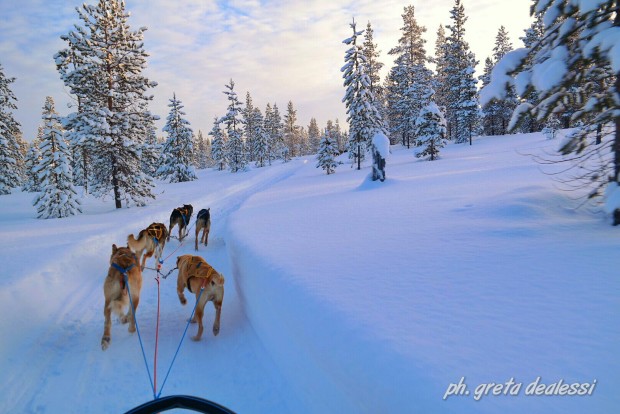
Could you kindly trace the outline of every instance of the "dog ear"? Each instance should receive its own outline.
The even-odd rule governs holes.
[[[112,254],[115,254],[118,249],[116,245],[117,244],[113,244],[112,247]]]

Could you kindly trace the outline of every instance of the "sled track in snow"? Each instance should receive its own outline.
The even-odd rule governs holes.
[[[144,402],[149,394],[148,381],[137,343],[137,336],[127,334],[126,326],[113,321],[111,347],[104,354],[99,345],[103,324],[102,306],[103,300],[102,285],[107,269],[111,243],[123,244],[128,234],[135,234],[156,219],[145,218],[140,222],[132,219],[71,246],[60,248],[53,261],[37,263],[29,274],[19,277],[7,288],[0,291],[0,299],[20,314],[15,323],[18,327],[14,341],[4,345],[9,363],[0,375],[0,386],[5,397],[0,400],[0,412],[48,412],[64,406],[64,412],[81,412],[90,405],[89,400],[109,399],[110,403],[94,411],[113,412],[132,407],[133,400]],[[193,194],[178,200],[177,204],[192,203],[196,213],[201,208],[211,208],[212,222],[209,247],[199,246],[199,252],[194,252],[193,215],[191,230],[183,245],[164,265],[164,269],[174,267],[174,257],[181,254],[196,254],[216,257],[223,262],[227,260],[223,233],[230,213],[237,210],[249,196],[290,177],[301,166],[297,161],[283,167],[265,170],[231,186],[197,197]],[[137,317],[145,336],[150,335],[153,328],[149,326],[154,316],[147,313],[154,301],[154,271],[145,270],[141,302]],[[112,396],[119,394],[114,378],[131,378],[136,385],[125,392],[132,393],[141,390],[131,401],[120,402]],[[159,372],[162,378],[168,366],[170,344],[162,343]],[[147,211],[150,218],[156,216],[166,224],[172,205]],[[171,286],[175,284],[173,274],[162,287],[166,292],[168,302],[178,302]],[[238,299],[231,291],[235,288],[229,270],[227,276],[227,299]],[[177,324],[174,315],[164,315],[160,329]],[[179,244],[172,240],[165,247],[164,258]],[[205,331],[210,335],[211,314],[205,315]],[[74,373],[70,381],[75,383],[75,388],[67,390],[67,373]],[[225,301],[223,319],[228,308],[240,305]],[[177,303],[175,311],[189,311],[188,307],[181,308]],[[138,216],[140,209],[135,207],[132,216]],[[119,364],[114,361],[120,359],[128,362]],[[147,357],[152,358],[152,351],[147,351]],[[151,258],[146,266],[153,265]],[[170,342],[179,341],[177,336]],[[69,398],[73,405],[67,405]]]

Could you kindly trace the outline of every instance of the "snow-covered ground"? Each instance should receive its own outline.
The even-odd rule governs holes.
[[[620,278],[617,274],[619,233],[603,215],[572,208],[570,194],[563,193],[529,156],[557,145],[538,134],[480,138],[472,145],[448,145],[437,162],[416,160],[412,151],[393,146],[384,183],[368,182],[369,167],[357,172],[344,164],[330,177],[315,167],[314,158],[238,173],[199,171],[199,181],[179,184],[158,183],[158,200],[144,208],[114,210],[112,200],[86,199],[83,214],[66,219],[38,220],[31,204],[34,194],[17,193],[0,197],[0,412],[55,413],[120,413],[154,398],[137,337],[115,321],[110,349],[101,352],[103,285],[112,243],[124,244],[127,236],[155,221],[167,223],[171,209],[188,202],[196,209],[210,207],[213,221],[209,245],[197,252],[227,277],[220,334],[212,337],[213,307],[207,304],[205,335],[200,343],[186,338],[161,395],[190,394],[216,401],[240,413],[384,413],[610,413],[620,405],[620,317]],[[179,304],[175,290],[176,272],[161,282],[161,312],[157,380],[160,387],[192,309]],[[137,318],[152,372],[157,302],[156,272],[146,269]],[[557,382],[589,384],[588,395],[526,395],[537,377],[547,386]],[[175,240],[166,245],[164,271],[174,267],[175,256],[193,253],[193,234],[184,245]],[[482,390],[486,383],[504,384],[512,379],[513,385]],[[448,389],[463,394],[446,396]]]

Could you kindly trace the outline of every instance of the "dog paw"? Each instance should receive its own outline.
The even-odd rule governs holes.
[[[200,341],[201,337],[202,336],[195,335],[197,336],[192,336],[191,338],[192,340],[198,342],[196,341]]]
[[[108,347],[109,347],[111,339],[109,336],[104,336],[101,341],[101,347],[104,352]]]
[[[214,336],[217,336],[219,333],[220,327],[218,326],[214,326],[213,328],[213,332]]]
[[[130,318],[126,315],[123,315],[120,319],[121,324],[125,324],[128,323],[129,319]]]
[[[128,332],[132,333],[136,332],[136,328],[135,325],[130,325],[128,329]]]
[[[180,303],[184,306],[188,303],[187,302],[186,298],[178,298],[180,299]]]

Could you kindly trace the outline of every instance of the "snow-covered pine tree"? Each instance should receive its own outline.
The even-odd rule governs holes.
[[[256,160],[253,152],[254,148],[254,136],[255,130],[254,117],[255,115],[253,102],[251,97],[250,92],[246,92],[246,101],[245,105],[241,111],[241,118],[243,126],[243,134],[245,138],[245,143],[247,148],[248,154],[248,161],[250,162]]]
[[[417,158],[428,157],[432,161],[437,159],[439,155],[440,149],[446,145],[446,137],[447,131],[445,118],[441,110],[435,102],[431,98],[426,106],[421,110],[416,122],[416,136],[418,141],[417,145],[423,149],[415,154]]]
[[[22,187],[22,191],[33,192],[39,192],[42,190],[41,185],[41,181],[37,173],[34,172],[34,168],[39,164],[41,157],[41,152],[40,147],[43,137],[43,128],[41,125],[38,129],[37,137],[33,140],[27,153],[25,161],[26,179]]]
[[[141,74],[145,68],[147,55],[143,47],[144,27],[132,32],[128,23],[129,14],[125,10],[125,2],[121,0],[101,0],[95,5],[83,5],[76,10],[83,26],[75,25],[75,29],[60,37],[69,45],[55,55],[55,61],[62,80],[78,102],[78,111],[68,116],[65,126],[71,130],[71,142],[88,151],[88,156],[91,161],[91,193],[102,198],[112,192],[116,207],[121,208],[124,200],[127,206],[132,204],[143,205],[150,199],[154,199],[152,178],[142,172],[140,163],[141,141],[146,135],[145,131],[148,119],[154,117],[145,109],[152,98],[145,92],[156,85]]]
[[[330,137],[330,133],[328,129],[325,129],[320,139],[319,145],[319,149],[317,155],[317,163],[316,167],[321,168],[325,171],[327,175],[334,173],[338,165],[337,160],[336,162],[335,158],[338,154],[338,149],[337,149],[335,141]]]
[[[341,154],[346,151],[347,141],[347,137],[348,133],[346,131],[342,131],[338,119],[336,119],[334,123],[332,128],[328,128],[330,132],[330,136],[335,140],[338,150],[338,153]]]
[[[210,157],[208,145],[208,141],[204,137],[200,129],[198,132],[196,143],[196,163],[198,169],[206,169],[209,165],[209,157]]]
[[[190,127],[190,123],[184,117],[183,106],[181,101],[173,93],[173,97],[168,105],[170,109],[166,124],[162,130],[167,133],[166,142],[163,153],[163,162],[156,174],[163,179],[172,183],[192,181],[198,179],[195,172],[192,160],[193,156],[193,133]]]
[[[265,166],[268,160],[268,134],[265,128],[265,122],[262,114],[259,108],[255,107],[253,111],[252,118],[253,130],[251,134],[252,136],[252,146],[253,144],[252,152],[254,155],[255,163],[256,167],[261,167]]]
[[[381,114],[381,117],[384,122],[388,119],[384,101],[384,91],[381,83],[380,72],[384,65],[379,59],[380,57],[380,52],[376,43],[374,43],[374,31],[369,20],[364,34],[363,51],[366,58],[365,71],[369,78],[370,83],[369,88],[375,99],[374,105]]]
[[[228,139],[224,148],[226,159],[231,172],[237,172],[245,170],[248,162],[248,152],[242,134],[242,123],[239,118],[242,110],[240,102],[234,89],[234,81],[231,79],[229,84],[224,86],[228,89],[223,92],[227,97],[228,103],[227,114],[221,118],[220,122],[225,125],[227,137]]]
[[[469,44],[465,40],[465,24],[467,20],[462,0],[455,0],[455,4],[449,13],[453,23],[447,26],[451,34],[446,38],[445,61],[441,77],[448,84],[441,88],[446,91],[446,117],[449,137],[457,142],[465,142],[471,139],[471,135],[478,122],[477,118],[479,113],[478,106],[473,104],[477,97],[472,95],[476,82],[474,75],[476,63],[474,55],[470,50]]]
[[[507,54],[496,66],[492,74],[491,83],[481,91],[482,102],[486,103],[492,99],[503,99],[509,86],[515,86],[519,96],[526,99],[514,112],[509,128],[516,128],[528,112],[539,121],[544,121],[563,109],[565,101],[578,97],[571,102],[577,107],[571,121],[581,121],[587,124],[565,141],[560,150],[562,154],[571,156],[566,160],[573,166],[572,188],[582,186],[588,189],[587,200],[594,199],[604,195],[607,202],[604,209],[613,215],[613,225],[620,225],[620,204],[612,200],[620,200],[620,113],[618,109],[618,97],[620,93],[620,63],[617,46],[620,42],[620,0],[596,0],[588,2],[576,2],[568,0],[534,0],[530,13],[543,15],[544,32],[541,41],[528,48],[518,49]],[[599,125],[605,126],[601,133],[600,141],[593,136]],[[538,93],[538,100],[534,103],[527,101],[534,90]],[[574,86],[579,84],[579,90],[573,91]]]
[[[535,49],[539,49],[542,42],[545,30],[542,13],[535,13],[533,22],[529,28],[524,30],[525,34],[521,39],[525,47],[531,50]],[[521,130],[524,132],[533,132],[541,130],[542,124],[528,113],[524,115],[524,117],[521,122]],[[537,105],[539,100],[538,93],[533,89],[527,96],[526,101],[532,106]],[[527,57],[524,67],[525,70],[531,69],[533,63],[531,57]],[[530,56],[534,55],[530,52]]]
[[[284,116],[283,123],[283,128],[284,140],[286,148],[283,154],[283,160],[286,162],[290,161],[292,157],[300,155],[300,134],[299,127],[297,124],[297,112],[294,108],[292,101],[289,101],[287,105],[287,111]]]
[[[497,124],[495,119],[497,110],[497,100],[493,100],[481,108],[483,134],[488,136],[491,135],[496,135],[495,125]],[[494,61],[488,56],[485,61],[485,66],[482,74],[479,78],[483,88],[484,87],[489,84],[492,71],[494,67]]]
[[[496,101],[496,106],[494,116],[496,135],[505,135],[513,112],[519,103],[514,87],[511,87],[508,91],[504,99],[500,101]],[[500,61],[503,56],[513,50],[508,34],[504,26],[501,25],[496,36],[495,45],[493,49],[493,58],[494,64]]]
[[[23,159],[19,146],[18,138],[21,133],[20,128],[20,124],[13,118],[13,111],[17,109],[17,99],[10,88],[10,86],[15,80],[15,78],[8,78],[5,74],[2,66],[0,63],[0,195],[5,195],[10,193],[12,188],[16,188],[20,186],[22,173],[20,169]]]
[[[448,72],[448,46],[444,27],[440,24],[436,35],[435,52],[435,56],[432,61],[435,63],[435,75],[432,84],[432,89],[436,91],[434,100],[444,112],[448,106],[449,98],[449,84],[447,80]]]
[[[271,166],[271,161],[275,159],[280,158],[284,149],[284,139],[282,121],[277,105],[274,102],[273,108],[268,102],[265,112],[265,130],[268,136],[267,145],[268,150],[267,151],[268,162]]]
[[[161,159],[160,146],[157,139],[155,124],[151,118],[146,120],[145,128],[146,136],[144,140],[140,142],[141,148],[141,168],[144,173],[149,176],[152,177],[156,176]]]
[[[369,79],[364,71],[365,57],[361,46],[357,44],[357,37],[361,35],[364,31],[357,31],[354,19],[350,25],[353,32],[352,37],[346,39],[342,42],[350,46],[345,55],[345,64],[341,70],[344,80],[346,91],[343,101],[346,105],[349,125],[349,155],[357,165],[357,170],[361,169],[361,164],[367,150],[371,149],[372,145],[371,139],[378,130],[384,132],[384,125],[380,113],[374,105],[375,99],[369,89]]]
[[[316,118],[312,117],[308,129],[309,150],[311,154],[316,154],[318,151],[319,145],[321,138],[321,133],[317,123]]]
[[[211,155],[212,161],[218,170],[223,171],[227,163],[226,158],[225,149],[225,138],[220,126],[220,119],[216,117],[214,120],[212,130],[208,133],[212,137],[211,148]]]
[[[43,110],[44,129],[40,146],[41,157],[34,170],[40,180],[41,193],[36,196],[33,202],[38,214],[38,218],[62,218],[81,213],[80,202],[73,184],[71,164],[71,153],[64,139],[60,118],[54,108],[54,100],[47,96]]]
[[[389,74],[389,96],[387,101],[390,118],[389,122],[391,135],[401,136],[403,145],[410,146],[414,139],[415,120],[421,108],[427,103],[424,101],[425,93],[431,87],[432,73],[425,65],[429,60],[424,47],[426,42],[422,36],[426,32],[426,28],[417,23],[414,6],[408,6],[404,8],[402,34],[398,45],[389,51],[390,55],[396,56],[393,66]]]
[[[474,71],[475,63],[473,53],[469,53],[472,60],[471,65],[463,69],[464,74],[460,77],[461,81],[459,99],[459,105],[456,109],[456,118],[459,128],[456,137],[456,142],[459,143],[469,142],[471,146],[473,135],[478,135],[480,126],[480,110],[478,100],[478,93],[477,82],[474,75]]]

